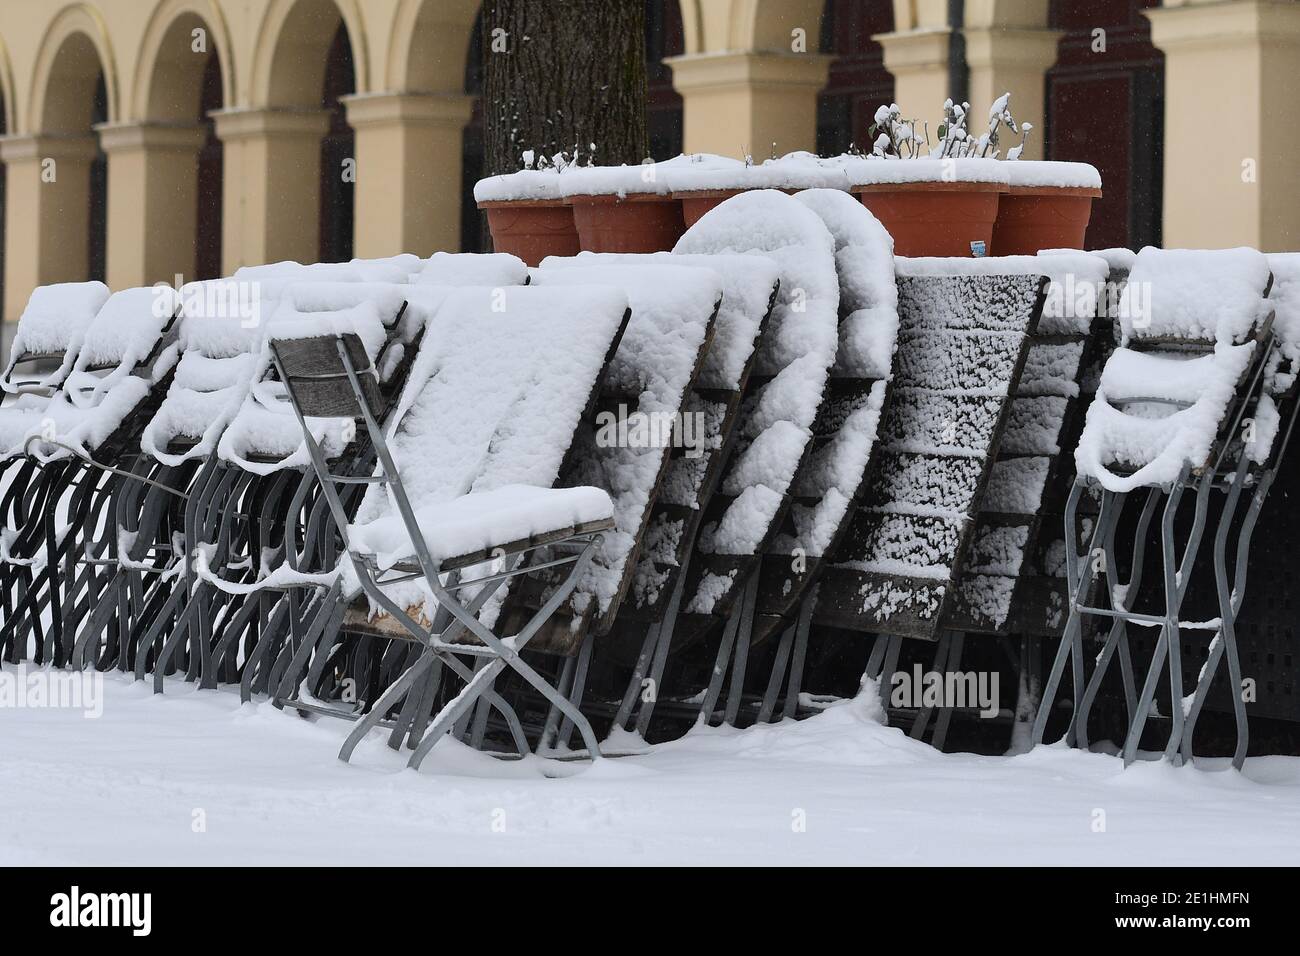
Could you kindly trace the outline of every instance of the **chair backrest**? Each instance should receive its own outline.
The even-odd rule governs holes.
[[[79,282],[41,286],[33,291],[19,320],[4,372],[0,379],[0,388],[7,392],[13,392],[24,386],[46,387],[58,385],[73,367],[84,333],[110,294],[108,287],[100,282]],[[58,368],[47,374],[14,378],[16,365],[46,359],[60,362]]]
[[[1249,248],[1213,250],[1163,249],[1146,247],[1137,254],[1119,307],[1123,346],[1132,346],[1240,344],[1261,338],[1270,324],[1271,310],[1265,298],[1272,282],[1266,255]]]
[[[1108,359],[1074,456],[1079,473],[1116,492],[1171,483],[1187,469],[1197,471],[1213,464],[1235,439],[1246,391],[1262,383],[1267,394],[1267,368],[1273,364],[1273,306],[1267,297],[1274,282],[1267,257],[1253,249],[1203,250],[1162,250],[1149,247],[1138,253],[1120,304],[1121,346]]]
[[[64,387],[74,404],[85,406],[97,403],[113,385],[140,367],[158,362],[165,344],[175,338],[175,324],[179,315],[181,299],[177,291],[165,285],[124,290],[113,294],[103,305],[87,329],[73,369]]]
[[[780,289],[758,352],[738,425],[737,450],[711,502],[698,543],[683,606],[687,613],[725,615],[756,562],[778,530],[789,509],[791,484],[812,443],[812,430],[836,353],[840,286],[835,270],[835,241],[819,216],[800,202],[775,190],[757,190],[729,198],[700,218],[678,241],[674,253],[699,254],[737,253],[763,256],[777,265]]]
[[[610,287],[537,288],[515,287],[506,289],[466,288],[451,290],[443,302],[415,360],[400,401],[388,427],[388,443],[408,496],[415,507],[509,484],[553,485],[610,351],[626,320],[627,296]],[[362,502],[357,521],[363,522],[392,513],[386,492],[373,487]]]
[[[605,283],[626,292],[632,314],[606,376],[596,431],[579,437],[578,453],[560,481],[567,486],[591,485],[606,490],[614,501],[616,527],[605,539],[576,588],[575,605],[585,607],[594,597],[597,614],[609,621],[626,592],[648,524],[648,518],[661,490],[674,437],[681,438],[681,417],[691,383],[696,379],[722,296],[722,280],[718,272],[698,266],[660,265],[641,267],[612,264],[541,269],[534,273],[534,286],[572,288]]]
[[[916,261],[897,259],[900,328],[889,401],[880,416],[878,465],[820,587],[817,615],[821,622],[848,629],[935,640],[954,598],[954,581],[969,547],[1011,403],[1044,305],[1046,279],[1039,274],[986,274],[983,260]]]
[[[528,272],[526,264],[516,256],[504,253],[482,254],[464,254],[437,252],[426,261],[422,262],[413,280],[416,284],[427,285],[476,286],[513,286],[527,284]]]

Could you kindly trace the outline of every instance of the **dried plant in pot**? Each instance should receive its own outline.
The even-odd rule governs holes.
[[[999,135],[1004,128],[1024,136],[1032,126],[1017,126],[1007,107],[1009,96],[1003,95],[990,108],[987,131],[976,137],[967,130],[969,104],[944,103],[944,120],[937,128],[938,143],[931,145],[928,125],[904,119],[897,105],[883,106],[877,111],[871,133],[875,138],[870,153],[844,157],[851,189],[892,234],[897,254],[907,256],[966,256],[991,250],[1001,196],[1009,190],[1007,164],[998,160]]]

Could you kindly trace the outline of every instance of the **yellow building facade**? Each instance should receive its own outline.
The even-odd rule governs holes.
[[[4,319],[13,322],[37,284],[84,279],[99,267],[112,288],[194,277],[205,254],[214,272],[280,259],[316,260],[329,230],[347,230],[349,252],[365,257],[460,248],[463,195],[462,138],[474,106],[466,81],[478,0],[6,0],[0,7],[0,159],[4,172]],[[1300,4],[1292,0],[1167,0],[1161,9],[1146,10],[1152,40],[1165,56],[1163,241],[1165,245],[1300,248],[1299,125],[1285,120],[1300,80]],[[833,59],[821,50],[825,0],[668,0],[680,15],[681,50],[664,59],[681,100],[683,149],[734,154],[747,145],[756,155],[817,147],[818,99]],[[872,37],[895,84],[895,101],[933,106],[951,90],[952,44],[963,49],[966,95],[978,111],[1002,90],[1011,90],[1021,119],[1046,115],[1044,78],[1056,59],[1060,32],[1049,28],[1049,0],[965,0],[958,24],[947,0],[863,0],[891,7],[893,29]],[[336,175],[353,190],[348,219],[323,221],[322,182]],[[336,171],[321,166],[341,159],[324,148],[345,115],[350,147]],[[220,143],[220,179],[204,178],[212,142]],[[1231,121],[1231,135],[1214,135],[1216,124]],[[1041,155],[1041,137],[1025,155]]]

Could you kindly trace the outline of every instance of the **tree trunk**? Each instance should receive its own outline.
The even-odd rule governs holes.
[[[485,174],[492,175],[520,170],[524,152],[531,150],[537,159],[550,158],[563,151],[571,161],[609,165],[640,163],[647,156],[645,37],[644,0],[484,0],[483,25]]]

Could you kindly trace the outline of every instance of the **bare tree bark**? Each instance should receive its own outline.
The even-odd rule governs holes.
[[[530,149],[538,159],[564,152],[586,164],[589,158],[599,165],[636,164],[647,156],[645,37],[644,0],[484,0],[483,23],[485,174],[490,175],[520,170],[522,154]]]

